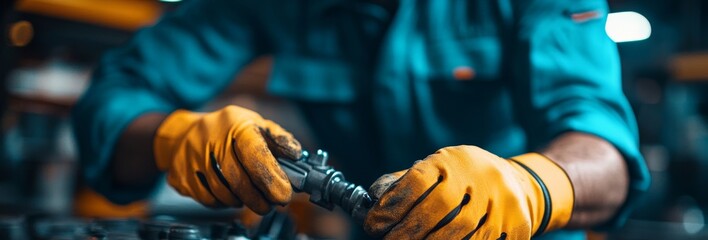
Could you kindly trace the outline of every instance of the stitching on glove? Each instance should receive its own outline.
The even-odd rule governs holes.
[[[413,205],[411,209],[418,205],[421,202],[438,186],[444,179],[444,178],[441,174],[438,178],[436,183],[435,183],[419,197]]]
[[[215,173],[220,182],[227,188],[232,195],[236,196],[226,178],[224,177],[220,166],[216,160],[215,156],[213,152],[210,152],[210,161],[212,169]]]
[[[544,204],[545,208],[542,220],[537,231],[533,236],[534,237],[540,236],[545,230],[550,220],[551,215],[552,211],[552,204],[549,192],[545,184],[539,176],[531,169],[527,166],[516,160],[509,159],[514,162],[526,170],[536,180],[540,187],[542,191],[544,198]]]
[[[407,215],[434,190],[443,180],[443,176],[441,174],[438,178],[437,182],[435,183],[420,196],[407,211],[405,215]],[[385,230],[381,231],[381,233],[386,233],[390,231],[394,227],[400,223],[404,218],[400,218],[397,222],[388,226]],[[393,186],[389,188],[393,189]],[[399,182],[402,178],[398,180]]]
[[[477,226],[469,233],[462,239],[467,240],[471,238],[481,227],[486,221],[487,219],[487,213],[485,213],[480,219],[478,222]]]
[[[464,206],[469,203],[470,199],[470,195],[466,193],[463,198],[460,204],[438,222],[438,224],[426,235],[429,235],[437,231],[441,228],[450,223],[461,211],[463,206]]]
[[[196,174],[199,180],[202,185],[210,194],[214,199],[215,201],[215,206],[211,206],[211,207],[218,208],[222,208],[226,207],[226,204],[222,203],[215,195],[212,191],[207,180],[205,176],[202,172],[197,171]]]

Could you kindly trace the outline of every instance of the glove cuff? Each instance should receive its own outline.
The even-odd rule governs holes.
[[[544,232],[562,228],[567,225],[571,217],[574,204],[574,190],[571,182],[565,171],[557,164],[545,156],[538,153],[529,153],[511,158],[524,167],[538,182],[542,189],[545,188],[544,193],[544,198],[551,201],[545,202],[544,218],[534,236],[540,235]]]
[[[163,171],[169,169],[172,163],[175,149],[175,146],[184,134],[188,128],[202,116],[202,113],[197,113],[185,110],[176,110],[163,121],[158,128],[154,139],[153,146],[154,157],[158,168]]]

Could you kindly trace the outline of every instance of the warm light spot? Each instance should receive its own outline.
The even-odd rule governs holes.
[[[23,20],[24,21],[19,21],[14,23],[10,26],[9,33],[10,45],[17,47],[22,47],[27,45],[32,39],[34,34],[33,27],[31,23]]]
[[[475,76],[475,71],[471,67],[465,66],[461,66],[456,68],[453,70],[453,77],[457,80],[462,80],[460,81],[468,80],[472,80]]]

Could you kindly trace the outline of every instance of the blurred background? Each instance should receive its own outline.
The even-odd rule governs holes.
[[[124,206],[114,206],[98,195],[85,188],[77,175],[80,170],[68,120],[68,112],[87,86],[92,69],[103,52],[124,42],[139,28],[153,23],[165,12],[179,5],[180,1],[135,0],[113,1],[87,0],[6,0],[1,3],[2,39],[0,59],[0,117],[0,233],[10,231],[20,222],[31,222],[36,236],[92,218],[143,217],[216,221],[239,217],[247,228],[255,226],[260,219],[246,212],[233,210],[209,211],[165,188],[148,202]],[[700,0],[609,0],[611,13],[606,26],[607,34],[617,42],[621,56],[625,91],[638,118],[642,150],[653,177],[651,189],[624,228],[610,233],[588,233],[593,239],[708,239],[708,229],[705,224],[708,207],[708,90],[708,2]],[[305,147],[311,149],[316,146],[297,111],[287,103],[265,94],[265,82],[268,77],[271,61],[267,57],[257,60],[237,76],[239,80],[211,105],[237,104],[253,109],[282,124],[302,140]],[[346,220],[311,208],[303,200],[289,211],[294,212],[297,231],[325,235],[329,232],[345,231]],[[315,215],[324,216],[315,222],[296,218]]]

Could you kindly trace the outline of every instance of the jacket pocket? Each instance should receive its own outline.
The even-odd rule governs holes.
[[[497,81],[501,72],[502,53],[500,41],[495,37],[479,37],[477,38],[442,40],[434,41],[429,44],[428,61],[431,65],[429,70],[425,79],[432,81],[470,81],[474,82],[485,81]]]
[[[489,119],[479,117],[478,112],[488,113],[492,116],[498,115],[508,108],[507,103],[507,84],[501,77],[502,73],[501,54],[501,43],[494,37],[478,37],[474,38],[458,39],[452,41],[437,41],[429,46],[433,48],[429,53],[431,67],[427,75],[421,78],[416,85],[422,100],[419,104],[440,115],[435,117],[451,126],[462,126],[466,124],[477,122],[484,122]]]

